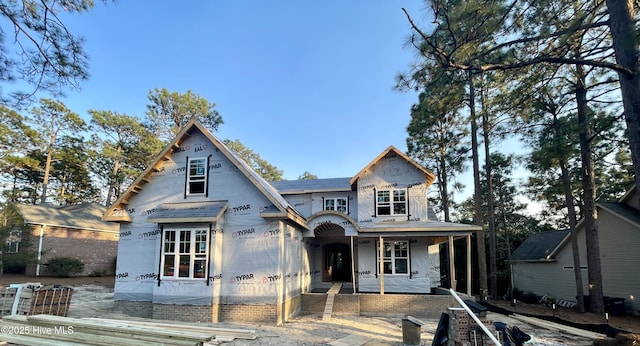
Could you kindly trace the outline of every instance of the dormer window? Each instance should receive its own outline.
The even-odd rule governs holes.
[[[207,158],[189,158],[188,162],[186,194],[189,195],[204,195],[206,191],[207,181]]]
[[[377,214],[382,216],[387,215],[407,215],[407,207],[406,190],[402,189],[400,190],[383,190],[377,191]]]
[[[348,212],[348,208],[347,199],[348,198],[345,197],[341,198],[325,198],[324,201],[324,210],[333,210],[341,212],[347,214]]]

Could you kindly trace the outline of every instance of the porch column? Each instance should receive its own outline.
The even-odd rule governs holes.
[[[455,290],[457,285],[455,277],[454,248],[454,238],[451,234],[449,237],[448,235],[449,243],[449,265],[450,283],[450,287]]]
[[[351,248],[350,246],[351,256],[351,266],[352,282],[353,292],[355,295],[356,291],[356,282],[355,263],[354,245],[354,241],[353,236],[350,236],[350,242]]]
[[[379,257],[378,255],[379,263],[379,273],[380,291],[380,295],[384,295],[384,276],[383,245],[383,237],[379,235]]]
[[[471,247],[471,235],[467,235],[466,237],[467,253],[467,295],[471,296],[471,291],[472,271],[471,258],[472,254]]]

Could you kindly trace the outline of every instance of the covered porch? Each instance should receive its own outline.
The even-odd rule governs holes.
[[[436,294],[442,288],[440,254],[441,244],[446,249],[445,278],[444,286],[453,287],[471,296],[472,253],[471,238],[472,233],[481,229],[479,226],[437,222],[416,222],[385,225],[369,225],[363,227],[341,213],[323,212],[309,219],[310,231],[305,234],[308,240],[312,272],[312,278],[309,293],[318,293],[325,292],[336,282],[342,282],[341,294],[356,294],[361,293],[380,295],[391,294]],[[466,246],[465,262],[466,270],[465,287],[457,287],[455,262],[456,252],[454,241],[458,239],[464,239]]]

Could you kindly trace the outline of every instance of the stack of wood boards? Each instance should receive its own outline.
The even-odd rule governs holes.
[[[30,316],[5,316],[0,323],[0,329],[13,333],[0,333],[0,340],[27,346],[52,345],[110,345],[137,346],[150,344],[155,345],[205,345],[210,342],[223,341],[230,341],[236,338],[249,339],[256,339],[255,331],[251,330],[231,329],[178,325],[180,324],[159,323],[142,321],[125,321],[106,319],[72,318],[48,315],[34,315]]]
[[[57,285],[50,285],[37,288],[33,290],[32,295],[31,306],[27,314],[30,315],[43,314],[47,314],[59,316],[67,316],[74,288]]]
[[[62,316],[67,316],[73,292],[73,288],[59,285],[53,285],[43,286],[38,283],[29,283],[27,284],[13,284],[9,287],[4,287],[0,289],[0,316],[13,315],[24,315],[47,314]]]

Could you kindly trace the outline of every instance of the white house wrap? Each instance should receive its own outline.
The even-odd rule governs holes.
[[[466,236],[479,229],[474,226],[438,222],[427,205],[426,190],[435,177],[395,148],[389,147],[354,177],[310,180],[267,182],[198,122],[191,121],[105,214],[104,220],[121,222],[114,298],[119,307],[148,317],[169,318],[167,310],[177,314],[184,308],[181,319],[212,320],[234,319],[241,312],[247,312],[243,316],[260,316],[281,322],[300,311],[301,294],[341,281],[352,284],[355,292],[428,293],[440,284],[440,269],[438,245],[454,236]]]

